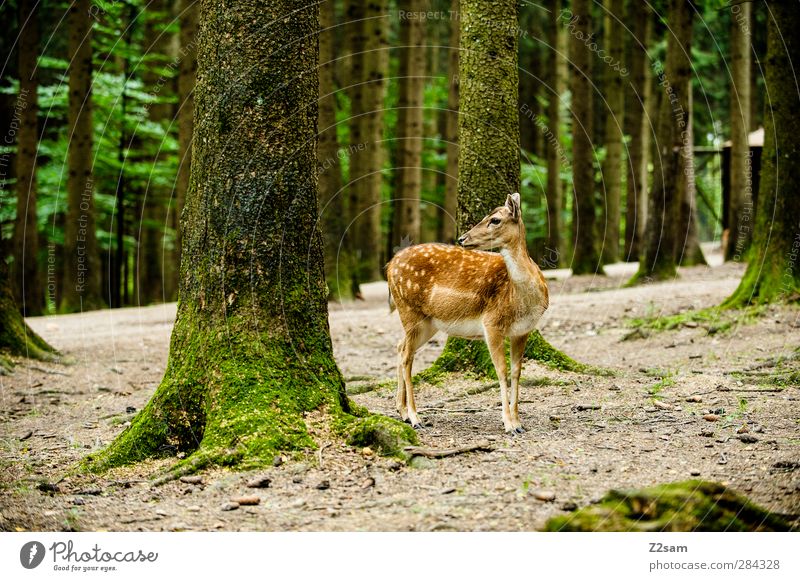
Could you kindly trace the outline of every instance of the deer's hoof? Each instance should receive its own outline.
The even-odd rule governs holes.
[[[521,434],[526,432],[525,428],[521,426],[518,427],[514,429],[516,430],[514,430],[517,434]]]
[[[420,421],[416,423],[412,423],[412,427],[416,430],[420,430],[424,428],[426,426]]]

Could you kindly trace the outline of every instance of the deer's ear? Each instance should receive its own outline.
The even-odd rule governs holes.
[[[520,197],[520,193],[515,193],[507,196],[506,207],[511,213],[514,218],[517,219],[520,217],[521,212]]]

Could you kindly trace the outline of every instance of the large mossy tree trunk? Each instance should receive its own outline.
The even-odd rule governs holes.
[[[574,250],[571,265],[573,274],[603,274],[601,259],[597,244],[597,203],[595,194],[593,137],[594,125],[594,94],[592,84],[592,54],[584,41],[593,32],[590,3],[586,0],[574,0],[572,4],[572,18],[566,24],[570,33],[570,42],[569,56],[571,63],[570,85],[572,96],[572,131],[574,210],[573,236],[574,242]]]
[[[85,311],[101,308],[105,305],[102,294],[100,263],[95,228],[95,214],[92,145],[93,139],[91,86],[92,82],[92,31],[93,17],[89,12],[90,0],[76,0],[68,9],[69,37],[69,74],[68,137],[67,215],[65,219],[64,250],[65,259],[63,287],[59,310],[63,312]]]
[[[518,26],[517,4],[512,0],[492,1],[490,10],[482,0],[461,0],[460,7],[459,120],[458,233],[467,231],[494,209],[503,204],[507,195],[520,190],[520,158],[518,100],[517,40]],[[485,342],[449,337],[442,353],[429,369],[418,375],[425,381],[437,382],[444,373],[465,371],[488,377],[497,377]],[[533,331],[527,343],[526,356],[548,365],[567,370],[577,370],[586,368],[551,346],[538,331]]]
[[[397,250],[408,245],[420,242],[420,202],[422,186],[422,163],[424,92],[426,61],[425,37],[426,33],[425,19],[420,18],[404,18],[399,20],[400,32],[400,72],[398,105],[396,183],[393,197],[391,239],[387,249],[389,260]],[[412,13],[424,13],[427,6],[427,0],[410,0],[408,6]]]
[[[317,147],[320,205],[320,225],[324,239],[326,279],[328,283],[330,298],[337,300],[351,297],[351,266],[349,248],[345,238],[347,223],[347,204],[343,189],[341,161],[341,153],[337,136],[335,66],[335,8],[333,0],[324,0],[320,3],[319,70],[319,109]]]
[[[58,352],[48,344],[26,324],[14,299],[10,284],[10,279],[7,265],[4,259],[0,259],[0,375],[10,371],[13,366],[12,360],[8,356],[17,356],[43,360],[53,360],[57,358]]]
[[[800,39],[796,32],[800,24],[800,14],[795,3],[788,0],[769,2],[765,83],[769,100],[765,116],[765,141],[763,151],[755,226],[746,272],[738,288],[722,306],[735,307],[786,300],[795,302],[800,296],[800,200],[797,191],[800,184],[800,164],[796,163],[800,156],[800,117],[797,113],[800,103],[795,76],[787,73],[800,61]]]
[[[639,261],[647,215],[648,170],[650,125],[647,113],[651,98],[652,83],[649,73],[649,62],[647,55],[652,27],[652,17],[648,6],[640,2],[630,2],[633,22],[633,33],[629,38],[629,76],[626,94],[625,133],[631,137],[628,146],[626,214],[624,261]]]
[[[622,184],[622,167],[623,133],[625,111],[624,102],[624,79],[620,71],[611,66],[605,66],[605,99],[607,103],[607,111],[605,111],[604,142],[606,154],[602,170],[605,195],[605,214],[604,235],[602,252],[604,263],[616,263],[620,257],[620,207]],[[624,59],[625,36],[624,19],[624,0],[605,0],[604,33],[606,39],[607,53],[614,63],[622,63]]]
[[[668,19],[669,27],[665,68],[656,65],[657,81],[661,92],[656,139],[653,149],[653,183],[649,198],[643,256],[638,271],[628,284],[633,284],[672,279],[677,276],[676,252],[680,221],[681,201],[679,195],[681,186],[683,159],[689,134],[687,123],[690,118],[687,110],[689,98],[685,91],[690,87],[690,64],[686,56],[691,46],[691,24],[694,12],[693,6],[684,0],[670,0]]]
[[[731,6],[731,28],[730,45],[731,55],[730,116],[731,138],[730,161],[730,202],[728,215],[729,233],[727,246],[723,249],[725,253],[724,260],[743,260],[751,239],[753,224],[753,200],[750,150],[748,136],[750,130],[751,88],[750,74],[751,70],[751,4],[747,2]]]
[[[19,23],[22,28],[19,38],[18,58],[19,92],[17,101],[20,119],[17,143],[16,165],[17,215],[14,227],[14,266],[13,273],[16,295],[25,316],[41,315],[44,300],[38,266],[37,184],[36,173],[38,146],[38,79],[37,62],[39,51],[39,13],[34,0],[20,0],[18,8]]]
[[[180,221],[189,185],[191,167],[193,132],[194,92],[197,65],[196,52],[197,20],[198,3],[194,0],[178,0],[178,19],[180,28],[178,40],[180,62],[178,68],[177,90],[178,96],[177,112],[178,135],[178,170],[176,178],[174,200],[174,210],[172,214],[172,225],[177,236],[171,254],[173,267],[179,275],[165,281],[165,295],[168,301],[177,298],[177,282],[179,277],[182,235]]]
[[[150,401],[109,448],[87,461],[91,469],[101,469],[167,453],[192,454],[179,469],[195,469],[211,463],[252,467],[270,463],[277,450],[310,448],[315,445],[303,418],[314,409],[335,428],[352,415],[342,378],[333,357],[328,321],[322,242],[317,223],[316,131],[318,90],[318,4],[299,6],[289,0],[216,2],[201,1],[192,170],[183,219],[184,232],[179,305],[165,377]],[[391,422],[402,440],[414,440],[412,428]]]

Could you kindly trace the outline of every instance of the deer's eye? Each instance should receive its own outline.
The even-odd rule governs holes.
[[[489,222],[490,225],[496,225],[500,223],[502,221],[498,218],[491,218]]]

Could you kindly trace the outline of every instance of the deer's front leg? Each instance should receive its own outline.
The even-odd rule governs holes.
[[[498,378],[500,386],[502,407],[502,415],[504,427],[507,433],[514,433],[515,430],[511,418],[509,403],[507,381],[507,370],[504,345],[504,336],[502,332],[487,326],[485,332],[485,338]]]
[[[524,430],[519,415],[518,407],[519,401],[519,383],[524,352],[527,341],[528,335],[527,334],[520,336],[512,337],[510,342],[511,354],[511,388],[510,405],[511,421],[514,428],[517,433],[522,433]]]

